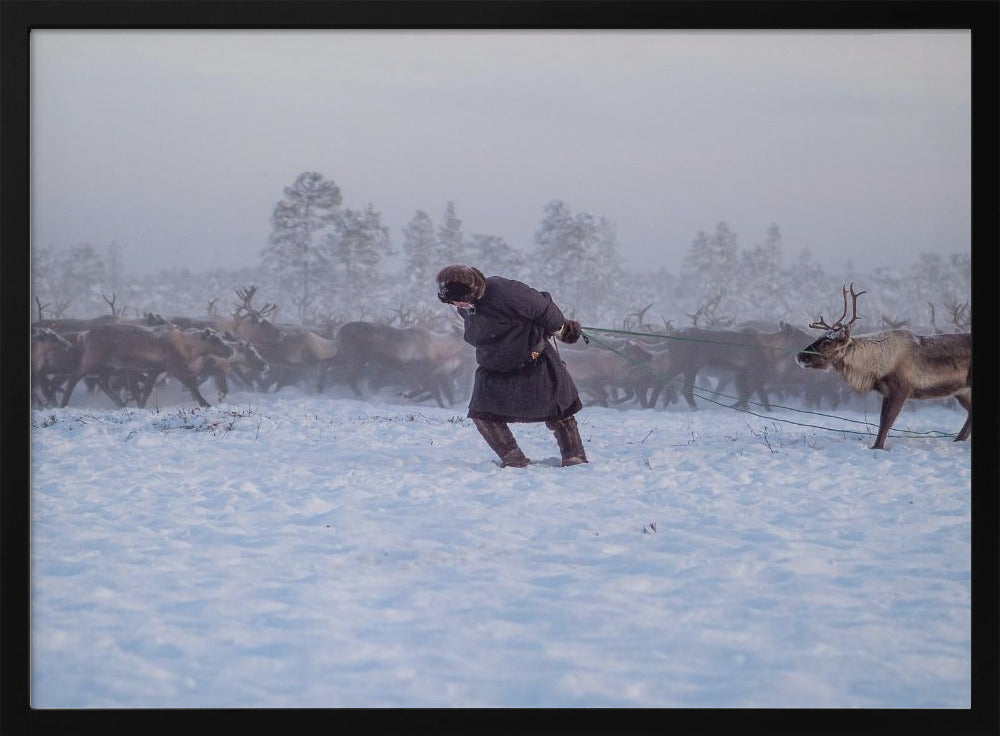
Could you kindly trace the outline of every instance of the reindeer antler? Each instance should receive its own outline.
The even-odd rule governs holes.
[[[853,290],[853,281],[850,285],[850,294],[852,298],[852,317],[850,321],[845,324],[843,321],[847,314],[847,305],[848,287],[846,284],[842,289],[844,304],[844,309],[840,318],[832,325],[827,324],[820,314],[819,319],[808,326],[812,328],[831,330],[837,330],[843,328],[849,328],[851,324],[859,318],[857,311],[857,301],[858,297],[867,291],[856,292]]]
[[[717,290],[713,296],[707,298],[698,308],[694,314],[686,313],[692,320],[692,325],[697,328],[700,318],[705,317],[709,326],[726,326],[731,325],[733,321],[733,317],[719,317],[716,313],[721,300],[726,293],[722,290]]]
[[[240,316],[243,312],[256,317],[261,320],[274,313],[278,308],[276,304],[268,302],[258,310],[252,307],[252,301],[257,292],[257,285],[251,285],[242,289],[236,288],[236,295],[242,300],[242,304],[236,304],[237,309],[233,316],[238,320]]]
[[[962,330],[967,330],[971,328],[971,313],[969,301],[960,304],[957,297],[950,302],[946,302],[945,305],[950,314],[951,320],[955,327]]]
[[[110,300],[102,291],[102,296],[105,301],[110,307],[112,316],[116,318],[119,318],[123,316],[127,310],[127,306],[120,309],[116,308],[116,294],[114,291]]]
[[[237,308],[234,314],[237,318],[245,311],[250,313],[251,309],[251,304],[253,297],[256,293],[257,289],[257,285],[252,285],[245,287],[236,289],[235,292],[241,303],[234,304]]]

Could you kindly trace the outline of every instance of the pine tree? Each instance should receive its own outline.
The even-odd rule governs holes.
[[[742,251],[732,286],[735,312],[745,319],[762,319],[776,322],[789,316],[790,308],[787,289],[783,283],[781,236],[780,230],[776,224],[771,224],[767,230],[764,241],[756,245],[750,251]]]
[[[346,299],[347,304],[342,306],[341,313],[353,312],[352,308],[362,301],[376,298],[381,279],[379,268],[383,258],[393,254],[388,228],[382,224],[380,215],[370,203],[363,211],[347,209],[342,212],[332,233],[328,234],[324,242],[324,256],[333,265],[338,277],[337,295]]]
[[[107,285],[109,290],[114,293],[118,291],[121,285],[122,272],[121,251],[116,241],[112,241],[107,250]]]
[[[493,235],[474,234],[469,244],[469,253],[472,264],[477,266],[485,275],[498,275],[518,280],[523,280],[527,277],[526,272],[527,258],[523,251],[508,244],[502,237]]]
[[[432,220],[424,211],[418,210],[402,231],[404,238],[402,247],[404,259],[403,279],[404,283],[404,294],[415,304],[429,305],[435,292],[434,279],[441,266],[438,260],[438,247]]]
[[[736,235],[724,221],[720,221],[711,235],[699,230],[684,258],[680,272],[681,277],[680,292],[687,307],[684,312],[699,314],[698,310],[711,303],[713,313],[718,317],[733,318],[738,312],[738,298],[735,293],[739,256]]]
[[[551,281],[551,289],[559,289],[557,301],[564,306],[563,311],[579,319],[587,320],[599,317],[609,301],[621,276],[621,268],[617,253],[617,241],[615,227],[608,220],[585,213],[573,214],[564,202],[557,200],[545,205],[545,215],[535,235],[537,254],[542,271]]]
[[[55,255],[51,249],[33,247],[30,251],[30,274],[29,297],[34,305],[36,298],[51,305],[52,300],[59,298],[57,292],[57,264]]]
[[[80,317],[94,316],[104,312],[106,306],[102,297],[102,287],[105,282],[105,268],[103,260],[95,247],[89,243],[82,243],[69,249],[58,261],[57,289],[59,293],[65,295],[64,299],[71,304],[71,313]]]
[[[720,221],[711,235],[699,230],[684,259],[681,271],[686,281],[698,292],[719,291],[724,292],[728,289],[735,274],[738,257],[737,236],[724,221]]]
[[[456,216],[454,202],[448,201],[442,220],[437,232],[437,244],[436,255],[438,263],[436,264],[437,270],[449,264],[465,264],[467,259],[467,251],[462,231],[462,221]]]
[[[804,247],[799,253],[796,262],[788,269],[785,280],[788,288],[790,302],[793,306],[792,318],[788,320],[794,324],[808,323],[816,320],[820,314],[839,314],[841,294],[839,288],[833,294],[831,288],[832,280],[825,272],[821,265],[814,260],[810,249]]]
[[[299,307],[300,313],[316,297],[319,281],[331,278],[330,264],[325,261],[319,247],[318,233],[335,225],[340,215],[341,193],[339,187],[331,180],[325,180],[321,174],[314,172],[301,173],[292,185],[284,189],[284,198],[275,204],[272,214],[272,231],[268,246],[261,252],[262,264],[277,276],[282,292],[281,299],[289,298]]]

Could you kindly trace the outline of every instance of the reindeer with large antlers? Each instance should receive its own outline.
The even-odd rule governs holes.
[[[317,377],[317,390],[322,391],[323,380],[328,363],[337,356],[337,345],[335,341],[319,335],[306,327],[273,323],[270,318],[278,309],[277,305],[269,302],[259,309],[253,307],[252,302],[257,292],[257,285],[252,285],[235,291],[241,301],[234,315],[233,331],[251,343],[270,367],[266,375],[258,384],[258,388],[265,391],[273,385],[276,391],[284,386],[289,385],[305,373],[314,373]]]
[[[832,368],[842,375],[854,390],[863,394],[874,390],[883,396],[878,433],[871,449],[883,449],[890,429],[907,399],[924,399],[954,397],[968,413],[965,423],[955,438],[957,442],[967,439],[971,433],[971,369],[972,333],[921,336],[905,329],[895,329],[861,335],[852,335],[852,324],[859,319],[857,308],[858,297],[866,292],[854,292],[853,284],[843,287],[844,312],[831,326],[822,317],[810,324],[810,328],[826,330],[822,336],[796,355],[796,361],[801,367],[825,370]],[[852,300],[852,317],[846,322],[849,293]]]

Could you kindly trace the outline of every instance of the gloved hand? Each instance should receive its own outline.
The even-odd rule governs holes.
[[[574,320],[566,320],[558,334],[558,339],[569,344],[575,343],[581,337],[581,322]]]

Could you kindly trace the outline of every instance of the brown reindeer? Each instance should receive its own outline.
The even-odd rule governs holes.
[[[50,328],[67,338],[69,334],[82,332],[101,325],[117,323],[117,318],[110,315],[101,315],[94,318],[64,318],[40,319],[32,323],[32,328]]]
[[[874,390],[883,396],[878,433],[871,449],[883,449],[889,431],[907,399],[924,399],[954,397],[968,413],[965,423],[954,440],[961,442],[971,435],[971,377],[972,334],[968,333],[922,336],[901,328],[852,337],[851,325],[858,319],[857,298],[866,292],[855,292],[852,283],[850,289],[853,311],[852,318],[846,324],[848,287],[843,287],[844,309],[842,316],[831,326],[822,319],[810,324],[811,328],[826,330],[825,334],[796,355],[796,362],[802,367],[823,370],[833,369],[842,375],[854,390],[863,394]]]
[[[751,327],[738,330],[710,330],[691,328],[674,333],[668,350],[669,368],[662,377],[665,383],[679,376],[683,378],[683,394],[690,408],[697,408],[694,398],[695,379],[703,368],[721,369],[734,372],[737,397],[734,407],[748,410],[751,395],[756,392],[767,411],[771,410],[767,386],[780,378],[792,363],[792,357],[797,346],[808,337],[807,333],[787,323],[781,323],[780,328],[773,332],[761,332]]]
[[[77,383],[86,376],[111,374],[123,372],[144,375],[149,389],[158,374],[165,373],[178,379],[190,391],[192,396],[202,407],[210,405],[199,392],[196,378],[203,366],[206,356],[213,355],[226,358],[232,355],[232,348],[224,342],[216,331],[211,329],[185,331],[173,326],[147,328],[135,325],[108,324],[96,327],[80,334],[78,338],[80,352],[79,361],[67,384],[61,405],[66,406]]]
[[[590,347],[560,346],[560,356],[570,370],[574,381],[581,393],[589,396],[594,404],[601,406],[618,405],[633,399],[644,408],[650,408],[655,404],[662,386],[658,384],[656,371],[663,368],[654,363],[657,354],[645,349],[634,341],[627,340],[612,344],[608,347]],[[649,402],[650,389],[655,390]]]
[[[32,400],[34,404],[44,406],[51,402],[51,393],[45,385],[47,369],[51,366],[55,366],[63,356],[68,355],[73,343],[50,328],[32,328],[30,346]]]
[[[275,391],[308,375],[315,376],[317,383],[317,391],[322,392],[325,369],[337,355],[337,345],[335,341],[321,336],[304,327],[289,325],[276,326],[265,320],[253,323],[253,329],[246,329],[246,322],[242,332],[237,333],[252,345],[269,367],[267,374],[258,381],[258,388],[266,391],[273,385]],[[269,339],[265,336],[269,333],[277,336]]]
[[[307,372],[318,375],[317,390],[322,392],[325,369],[337,355],[337,345],[334,340],[324,337],[305,327],[273,323],[270,318],[277,310],[277,305],[269,303],[258,309],[252,303],[257,291],[256,285],[235,290],[241,301],[237,306],[231,327],[232,331],[247,340],[257,349],[269,368],[265,379],[259,383],[259,388],[265,391],[273,385],[276,391],[300,378]]]
[[[427,394],[443,408],[445,398],[450,403],[454,403],[453,383],[469,363],[472,351],[457,332],[442,334],[420,327],[399,328],[365,321],[353,321],[342,325],[337,334],[338,362],[346,367],[346,381],[358,398],[364,396],[359,384],[363,373],[367,374],[370,388],[376,388],[381,381],[399,378],[412,385],[412,391],[402,394],[410,399]]]
[[[223,341],[232,348],[233,352],[228,358],[209,354],[206,358],[197,379],[199,385],[209,378],[213,378],[218,392],[218,400],[222,401],[228,393],[228,377],[235,374],[245,385],[251,385],[252,381],[251,376],[262,374],[268,369],[268,365],[252,343],[234,333],[226,331],[221,336]]]

